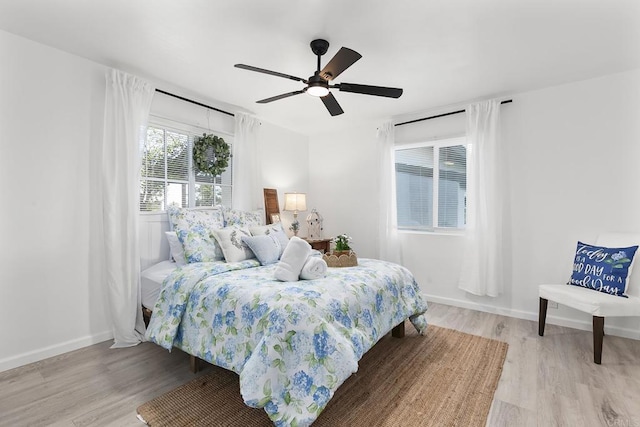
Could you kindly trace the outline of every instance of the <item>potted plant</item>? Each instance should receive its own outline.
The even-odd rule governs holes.
[[[337,236],[332,240],[335,245],[333,252],[335,255],[339,256],[343,254],[347,255],[351,252],[351,248],[349,244],[351,242],[352,238],[346,234],[342,234]]]
[[[330,240],[334,245],[333,251],[329,254],[324,254],[323,258],[329,267],[352,267],[358,265],[357,257],[350,245],[352,238],[345,234],[341,234]]]

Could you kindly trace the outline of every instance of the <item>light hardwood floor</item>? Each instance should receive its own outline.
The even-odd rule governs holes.
[[[432,324],[508,342],[509,348],[502,375],[487,422],[488,426],[572,426],[640,427],[640,341],[605,335],[602,366],[593,364],[591,333],[547,324],[544,338],[537,335],[537,322],[523,320],[431,303],[427,320]],[[110,341],[99,344],[9,371],[0,373],[0,426],[144,426],[135,418],[137,406],[195,377],[188,370],[188,356],[180,351],[169,352],[149,342],[131,348],[110,350]],[[197,375],[209,372],[207,367]]]

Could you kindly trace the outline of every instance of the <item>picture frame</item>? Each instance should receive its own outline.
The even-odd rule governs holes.
[[[272,224],[279,223],[281,221],[280,218],[280,214],[278,213],[273,213],[275,214],[271,214],[270,219]]]

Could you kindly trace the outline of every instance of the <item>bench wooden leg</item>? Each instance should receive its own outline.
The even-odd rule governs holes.
[[[604,333],[604,317],[593,316],[593,323],[594,357],[594,363],[601,364],[602,350],[603,341]]]
[[[548,301],[547,299],[540,298],[539,301],[539,336],[543,336],[545,328],[547,311]]]
[[[192,355],[190,355],[190,371],[195,374],[196,373],[199,371],[199,365],[200,359]]]
[[[399,338],[403,338],[405,335],[405,331],[404,320],[403,322],[399,324],[392,329],[392,337]]]

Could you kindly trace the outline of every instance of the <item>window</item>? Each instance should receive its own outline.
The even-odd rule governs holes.
[[[395,148],[395,162],[397,217],[399,229],[426,231],[432,231],[436,229],[463,229],[466,221],[466,138],[455,138],[402,146]]]
[[[232,170],[231,164],[221,175],[214,177],[194,169],[191,155],[194,138],[210,131],[199,129],[177,130],[161,124],[149,124],[141,158],[140,207],[141,212],[165,211],[168,204],[176,203],[182,207],[209,206],[220,204],[231,206]],[[224,141],[231,145],[227,137]]]

